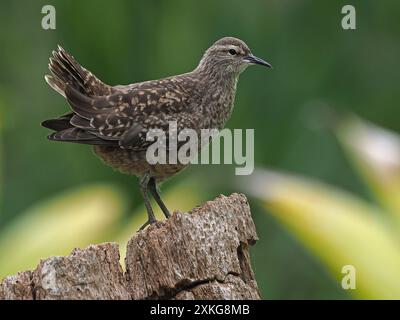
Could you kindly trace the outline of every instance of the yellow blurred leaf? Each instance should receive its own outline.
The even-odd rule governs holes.
[[[384,208],[396,218],[397,222],[400,222],[400,136],[396,134],[355,117],[351,117],[338,126],[336,131],[339,139],[355,165],[355,168],[359,171],[374,194],[377,200],[381,203]]]
[[[20,218],[4,230],[0,236],[0,277],[15,273],[27,269],[33,268],[38,264],[40,259],[48,256],[69,254],[74,247],[84,247],[92,243],[103,241],[105,236],[110,233],[116,221],[120,219],[123,208],[123,201],[114,187],[103,184],[96,184],[75,189],[56,196],[52,199],[38,204],[20,215]]]
[[[323,184],[302,178],[269,171],[257,170],[247,185],[247,189],[252,195],[261,199],[268,210],[284,225],[295,234],[302,243],[321,259],[336,278],[340,281],[344,275],[340,273],[344,265],[353,265],[356,269],[356,289],[350,292],[360,298],[389,299],[400,299],[400,244],[398,235],[379,209],[372,207],[365,202],[349,194]]]

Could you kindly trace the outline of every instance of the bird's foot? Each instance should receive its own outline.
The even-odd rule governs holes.
[[[147,222],[143,224],[138,231],[144,230],[143,229],[147,226],[155,223],[158,221],[155,219],[149,219],[146,221]]]
[[[166,208],[164,208],[163,213],[167,219],[171,218],[172,216],[172,215],[168,209]]]

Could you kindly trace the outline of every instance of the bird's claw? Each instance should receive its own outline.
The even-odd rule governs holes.
[[[171,218],[172,217],[171,213],[167,210],[163,211],[164,214],[167,219]]]
[[[141,231],[142,230],[147,226],[157,222],[157,221],[156,219],[152,220],[154,219],[149,219],[146,221],[147,222],[143,224],[138,231]]]

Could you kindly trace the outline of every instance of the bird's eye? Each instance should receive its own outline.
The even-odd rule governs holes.
[[[232,49],[231,49],[227,52],[229,52],[229,54],[235,56],[233,55],[237,55],[237,54],[236,50]]]

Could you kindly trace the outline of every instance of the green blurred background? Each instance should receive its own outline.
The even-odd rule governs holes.
[[[168,1],[18,1],[0,1],[0,277],[34,267],[41,257],[67,254],[76,246],[84,247],[95,241],[125,241],[145,219],[136,179],[122,175],[103,165],[86,145],[50,143],[46,138],[48,131],[40,126],[41,121],[64,113],[69,109],[64,99],[48,87],[44,80],[51,51],[59,44],[74,55],[79,62],[109,84],[124,84],[163,77],[192,70],[207,47],[224,35],[242,38],[256,55],[272,63],[273,71],[257,67],[249,68],[240,78],[234,111],[227,128],[255,128],[255,159],[257,167],[299,176],[350,195],[383,216],[383,224],[392,226],[396,219],[390,220],[388,211],[399,213],[400,206],[389,208],[380,202],[386,191],[376,192],[382,175],[364,179],[372,169],[359,170],[366,155],[358,153],[359,161],[353,161],[350,149],[358,144],[357,135],[345,134],[359,119],[340,127],[342,115],[354,114],[392,132],[400,132],[400,66],[400,1],[357,1],[278,0]],[[254,180],[265,176],[258,170],[252,176],[236,179],[233,166],[193,166],[162,186],[170,209],[187,210],[222,193],[243,192],[249,197],[260,240],[251,250],[254,270],[264,299],[307,299],[400,297],[399,278],[387,280],[397,284],[389,295],[359,281],[361,291],[342,290],[340,270],[333,265],[342,258],[339,254],[354,245],[350,242],[318,248],[312,247],[320,238],[303,237],[299,229],[306,225],[300,218],[313,210],[305,209],[290,221],[299,221],[296,229],[279,217],[288,217],[289,208],[273,205],[274,198],[254,189]],[[341,29],[341,8],[346,4],[354,4],[357,14],[357,31]],[[41,29],[42,5],[53,4],[57,11],[56,30]],[[399,259],[397,228],[389,236],[394,249],[387,254],[396,271]],[[347,218],[355,211],[346,208],[346,200],[327,192],[334,202],[344,205],[340,212]],[[366,268],[377,262],[371,251],[360,257]],[[388,199],[400,198],[400,182],[396,180]],[[372,241],[366,230],[358,238],[360,245]],[[373,268],[378,283],[387,266]],[[328,221],[323,208],[316,212],[322,223]],[[290,187],[283,189],[290,203],[298,194],[290,195]],[[310,188],[317,198],[321,187]],[[344,261],[354,265],[350,253]],[[316,223],[309,233],[319,229],[321,224]],[[338,225],[331,235],[341,234]],[[386,164],[377,163],[377,170]]]

